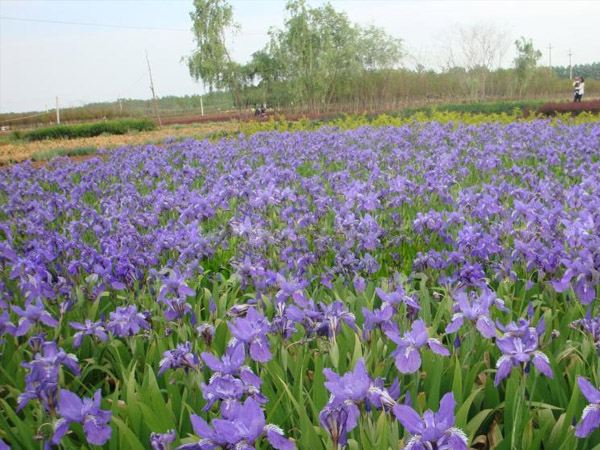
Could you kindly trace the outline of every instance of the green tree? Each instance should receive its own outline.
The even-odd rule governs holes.
[[[514,42],[518,52],[514,62],[518,85],[519,96],[521,97],[523,92],[527,87],[535,73],[537,64],[542,55],[541,51],[535,49],[531,40],[527,40],[523,37]]]
[[[190,14],[193,24],[193,31],[196,44],[196,49],[192,55],[186,58],[191,76],[196,80],[201,80],[211,90],[227,89],[232,93],[236,106],[241,107],[242,78],[243,74],[242,67],[232,59],[226,45],[225,32],[230,29],[234,31],[239,27],[233,22],[233,10],[226,0],[194,0],[194,9]]]
[[[284,29],[270,29],[270,44],[261,52],[257,52],[253,61],[254,67],[259,68],[256,73],[259,77],[272,83],[278,81],[286,83],[296,101],[308,105],[311,110],[327,107],[335,98],[346,97],[351,94],[357,76],[368,70],[376,70],[393,67],[402,57],[401,41],[387,35],[380,29],[375,27],[363,28],[350,22],[346,14],[337,11],[329,4],[316,8],[308,7],[305,0],[289,0],[285,6],[289,15],[284,24]],[[260,67],[266,68],[267,72],[260,72]]]

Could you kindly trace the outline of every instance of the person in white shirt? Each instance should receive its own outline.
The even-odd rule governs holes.
[[[583,77],[576,77],[574,84],[573,82],[574,92],[574,102],[581,102],[581,100],[584,94],[584,81]]]
[[[580,76],[579,91],[578,101],[581,102],[582,98],[584,94],[584,78]]]

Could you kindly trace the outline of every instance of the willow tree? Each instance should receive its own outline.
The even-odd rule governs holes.
[[[526,91],[529,84],[535,74],[537,63],[542,56],[541,51],[534,48],[531,38],[527,41],[524,37],[522,37],[514,42],[517,50],[517,55],[514,61],[518,84],[519,97],[522,97],[523,92]]]
[[[261,78],[286,83],[297,102],[307,105],[313,110],[330,105],[334,98],[348,98],[356,86],[351,82],[368,71],[391,67],[397,63],[402,55],[400,40],[387,35],[381,29],[373,27],[364,28],[350,22],[346,14],[337,11],[328,3],[318,8],[309,8],[304,0],[289,0],[286,5],[288,16],[282,29],[270,29],[270,43],[263,51],[256,54],[255,67],[260,67],[258,56],[264,62],[268,56],[269,68],[278,68]]]
[[[196,44],[196,48],[193,54],[187,58],[190,74],[196,81],[201,80],[211,91],[225,89],[231,91],[236,107],[241,107],[242,78],[243,72],[242,67],[232,59],[226,44],[225,34],[228,30],[235,31],[240,27],[233,22],[233,9],[226,0],[193,0],[194,9],[190,14],[193,24],[193,33]]]

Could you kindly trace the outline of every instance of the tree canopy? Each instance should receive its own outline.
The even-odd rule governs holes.
[[[372,26],[364,27],[351,23],[346,14],[335,10],[329,3],[317,8],[308,7],[305,0],[289,0],[286,5],[288,16],[282,29],[269,30],[270,40],[265,48],[254,53],[251,61],[246,66],[232,61],[226,45],[224,32],[235,27],[232,8],[226,0],[194,0],[194,10],[191,14],[197,50],[187,60],[191,75],[197,80],[201,80],[211,89],[230,89],[234,95],[236,103],[240,103],[239,94],[244,87],[261,86],[266,93],[277,88],[287,90],[287,97],[294,101],[305,102],[315,108],[330,103],[335,95],[352,88],[350,81],[358,73],[363,71],[387,69],[398,64],[402,56],[401,40],[388,35],[380,28]]]

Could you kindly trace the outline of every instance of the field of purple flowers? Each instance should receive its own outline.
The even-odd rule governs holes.
[[[329,450],[600,449],[600,307],[600,122],[572,125],[537,119],[527,123],[466,125],[429,122],[396,127],[327,128],[314,132],[272,132],[218,141],[166,141],[162,146],[126,147],[78,164],[59,158],[39,170],[26,163],[0,171],[0,449],[80,448],[133,449],[286,449]]]

